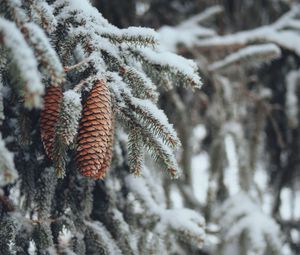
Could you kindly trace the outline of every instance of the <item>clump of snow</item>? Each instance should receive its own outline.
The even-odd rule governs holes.
[[[192,178],[193,182],[192,185],[195,196],[201,203],[205,203],[206,201],[207,192],[209,181],[209,158],[208,154],[204,152],[198,155],[197,155],[192,158],[191,166],[192,170]]]
[[[67,102],[71,102],[76,105],[80,105],[81,103],[81,96],[79,94],[72,90],[67,90],[69,91],[64,92],[64,98]]]
[[[138,16],[142,16],[150,7],[150,4],[146,2],[145,3],[143,2],[137,2],[136,5],[136,13]]]
[[[36,244],[35,244],[34,240],[31,240],[29,243],[28,251],[29,255],[36,255],[37,253],[35,252],[37,252],[36,248]]]
[[[73,236],[73,234],[69,229],[68,230],[64,224],[63,227],[61,231],[59,232],[58,241],[60,245],[60,247],[65,247],[65,248],[69,246],[72,238]]]
[[[59,131],[62,135],[65,143],[68,145],[72,143],[77,133],[79,122],[79,120],[81,116],[82,107],[81,100],[81,95],[77,93],[73,90],[69,90],[65,92],[64,92],[62,104],[61,119],[59,129]]]
[[[14,157],[13,153],[12,153],[6,148],[5,143],[1,136],[0,137],[0,187],[3,186],[7,185],[7,184],[15,182],[15,181],[18,177],[18,174],[16,169],[15,168],[14,161],[13,157]]]

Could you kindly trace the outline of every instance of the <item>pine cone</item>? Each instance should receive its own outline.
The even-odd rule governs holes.
[[[41,135],[43,143],[47,156],[51,159],[53,159],[53,148],[55,133],[56,126],[59,120],[59,116],[60,112],[62,98],[63,96],[62,92],[61,87],[53,85],[51,85],[47,90],[45,95],[44,98],[44,107],[42,111],[41,112],[40,123]]]
[[[83,107],[82,116],[79,127],[76,156],[77,165],[82,175],[89,176],[96,179],[103,178],[108,168],[110,163],[112,138],[112,114],[110,93],[104,81],[97,81],[91,90]]]

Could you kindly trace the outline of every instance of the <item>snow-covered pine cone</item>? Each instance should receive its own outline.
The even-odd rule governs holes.
[[[49,158],[53,160],[53,148],[55,133],[56,126],[59,120],[60,111],[63,95],[61,87],[55,85],[51,85],[47,90],[44,96],[44,107],[41,113],[40,120],[40,124],[41,136],[46,153]]]
[[[110,165],[112,137],[112,112],[110,92],[103,80],[101,80],[96,82],[91,90],[83,107],[81,121],[80,119],[79,130],[77,138],[77,142],[76,159],[77,165],[82,175],[91,177],[97,179],[102,179]]]

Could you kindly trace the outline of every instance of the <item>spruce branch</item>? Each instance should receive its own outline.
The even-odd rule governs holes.
[[[52,154],[52,158],[54,166],[55,171],[58,178],[64,178],[66,174],[65,172],[66,168],[67,152],[67,147],[63,139],[64,139],[60,133],[59,134],[58,128],[59,126],[56,127],[53,145]]]
[[[99,222],[92,222],[86,221],[85,223],[87,228],[85,238],[85,242],[87,246],[87,251],[91,254],[112,254],[121,255],[122,253],[113,239],[111,235],[105,227],[104,225]]]
[[[59,58],[49,42],[49,40],[43,31],[40,27],[33,23],[27,23],[22,26],[21,30],[30,46],[31,46],[35,53],[36,58],[40,65],[45,69],[44,74],[50,78],[51,84],[56,84],[60,85],[64,79],[64,70],[60,61]]]
[[[180,142],[175,131],[170,123],[169,123],[167,118],[163,111],[158,109],[157,106],[150,101],[146,99],[140,99],[132,97],[128,97],[128,96],[124,94],[124,100],[128,108],[132,110],[136,114],[132,115],[135,117],[135,121],[142,123],[144,128],[149,129],[149,131],[158,136],[161,137],[165,144],[169,146],[174,149],[180,146]]]
[[[130,171],[136,176],[140,176],[142,170],[144,158],[143,147],[141,136],[142,135],[137,127],[130,129],[129,133],[128,142],[128,159]]]
[[[29,47],[21,33],[14,23],[0,17],[0,45],[2,45],[9,50],[9,54],[12,58],[16,66],[17,70],[14,71],[18,73],[21,79],[17,82],[21,85],[21,89],[18,91],[23,98],[24,96],[24,103],[26,107],[30,108],[37,107],[41,107],[42,101],[41,97],[44,92],[44,87],[41,81],[40,74],[38,70],[38,65],[33,52],[31,48]]]
[[[109,39],[112,43],[116,44],[120,44],[124,43],[133,44],[140,46],[153,46],[157,44],[158,44],[158,37],[156,33],[153,29],[148,28],[134,27],[128,27],[130,28],[122,29],[116,29],[108,28],[110,29],[101,28],[100,30],[100,34],[101,36]]]
[[[50,168],[44,168],[42,172],[39,179],[38,179],[36,187],[35,199],[36,205],[37,203],[38,219],[39,221],[43,221],[48,220],[51,214],[51,210],[52,200],[55,192],[56,182],[56,177],[52,167]]]
[[[128,126],[129,129],[137,128],[141,134],[142,142],[144,147],[150,154],[153,159],[160,162],[164,169],[166,169],[172,178],[178,178],[181,171],[178,166],[174,155],[172,150],[166,145],[163,142],[160,138],[155,136],[151,131],[147,130],[137,122],[132,122],[135,118],[127,110],[123,108],[124,109],[118,109],[117,115],[121,122]]]
[[[146,75],[132,67],[128,66],[121,66],[119,72],[125,83],[129,84],[132,90],[134,96],[147,99],[147,98],[152,100],[155,104],[158,100],[158,93],[155,86],[154,86],[152,82]]]
[[[0,235],[0,240],[1,254],[15,254],[16,250],[13,244],[14,244],[16,236],[17,230],[17,226],[16,222],[10,217],[5,215],[1,217],[0,222],[0,230],[1,228]]]
[[[266,44],[252,45],[241,49],[227,56],[222,60],[215,62],[208,66],[208,70],[213,71],[220,71],[228,68],[236,64],[247,64],[251,63],[256,64],[273,60],[279,58],[281,55],[281,51],[279,47],[274,44],[269,43],[271,44]]]
[[[20,0],[11,1],[3,0],[5,1],[1,1],[1,10],[4,17],[15,22],[18,27],[22,25],[24,23],[28,21],[28,17],[27,17],[25,12],[22,8],[22,4]]]
[[[35,0],[31,0],[30,11],[31,20],[33,21],[41,27],[49,34],[53,33],[57,27],[57,22],[55,17],[53,13],[53,8],[45,1]]]
[[[264,26],[250,30],[235,33],[235,34],[220,36],[214,36],[200,40],[195,44],[200,50],[208,49],[213,50],[220,49],[224,49],[241,48],[246,46],[250,44],[267,43],[272,43],[277,45],[282,48],[289,50],[300,56],[300,48],[294,42],[298,41],[300,37],[299,32],[300,27],[296,25],[298,20],[297,14],[299,13],[300,6],[299,4],[295,4],[290,11],[285,14],[272,24],[267,26]]]
[[[183,85],[187,87],[191,87],[195,89],[201,88],[202,83],[197,72],[197,66],[192,60],[188,60],[182,57],[172,53],[166,52],[159,52],[146,48],[144,49],[129,49],[129,54],[132,54],[138,61],[142,62],[146,72],[157,84],[163,85],[167,86],[163,83],[169,83],[165,80],[161,80],[162,74],[166,76],[167,80],[171,81],[177,85]]]

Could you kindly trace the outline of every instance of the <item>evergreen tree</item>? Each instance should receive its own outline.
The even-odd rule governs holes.
[[[0,254],[166,254],[179,251],[183,242],[198,247],[202,245],[204,234],[204,220],[197,212],[187,208],[175,209],[170,206],[168,193],[163,188],[165,177],[157,168],[167,171],[171,178],[177,178],[180,172],[174,153],[181,145],[173,127],[162,110],[157,107],[159,92],[172,89],[174,85],[198,88],[202,85],[195,63],[160,48],[157,34],[151,29],[136,27],[120,29],[112,25],[86,0],[29,1],[13,0],[0,0],[0,42],[1,46],[0,81],[1,90],[0,97],[1,136],[0,141]],[[152,156],[151,164],[145,164],[145,159]]]

